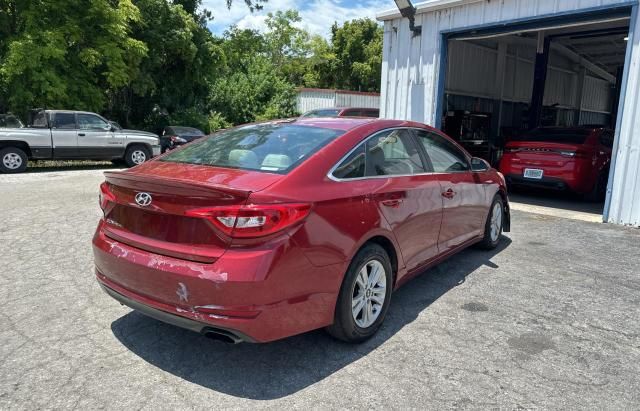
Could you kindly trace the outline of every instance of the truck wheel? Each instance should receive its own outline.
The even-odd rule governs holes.
[[[131,146],[127,148],[124,159],[126,163],[129,167],[133,167],[141,164],[150,159],[151,159],[151,155],[148,149],[143,146],[137,145],[135,146]]]
[[[28,159],[26,153],[22,150],[18,148],[12,147],[8,147],[0,150],[0,172],[7,173],[17,173],[24,172],[27,167],[27,163]]]

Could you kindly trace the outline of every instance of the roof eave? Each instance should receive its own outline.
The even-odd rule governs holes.
[[[482,0],[429,0],[415,5],[417,15],[418,14],[438,10],[459,6],[466,4],[484,1]],[[398,9],[397,8],[380,12],[376,14],[376,19],[379,21],[383,21],[397,19],[402,17]]]

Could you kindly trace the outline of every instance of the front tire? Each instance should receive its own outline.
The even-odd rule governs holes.
[[[0,172],[5,173],[19,173],[24,172],[27,168],[28,157],[24,151],[18,148],[12,147],[8,147],[0,150]]]
[[[388,254],[382,247],[376,244],[367,244],[356,255],[350,264],[342,284],[336,305],[334,323],[327,328],[328,333],[336,338],[349,343],[356,343],[364,341],[374,335],[382,323],[390,303],[393,281],[393,272]]]
[[[500,195],[496,195],[492,203],[490,211],[485,224],[485,228],[483,240],[479,244],[480,247],[486,250],[491,250],[496,248],[500,241],[504,225],[504,204]]]
[[[146,147],[138,145],[134,145],[127,148],[124,159],[128,167],[133,167],[141,164],[151,159],[151,155],[150,151]]]

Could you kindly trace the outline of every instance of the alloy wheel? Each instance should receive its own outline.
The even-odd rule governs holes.
[[[13,170],[17,169],[21,167],[23,161],[22,159],[18,154],[9,152],[11,153],[9,153],[5,154],[2,161],[3,161],[3,165],[8,169]]]
[[[503,213],[501,204],[498,201],[493,208],[491,220],[491,241],[493,242],[497,241],[500,235],[502,227],[502,223],[503,219],[502,214]]]
[[[359,271],[354,284],[352,295],[352,312],[353,318],[357,326],[361,328],[368,328],[377,320],[384,306],[386,297],[386,271],[383,265],[380,261],[374,259],[366,263]]]
[[[138,165],[144,163],[146,160],[146,154],[144,151],[140,150],[136,150],[132,152],[131,156],[133,163]]]

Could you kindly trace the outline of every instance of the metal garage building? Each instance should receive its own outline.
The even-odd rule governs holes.
[[[433,0],[415,5],[415,20],[413,24],[396,9],[377,15],[384,23],[384,38],[381,99],[380,103],[381,117],[416,120],[441,128],[451,108],[491,113],[490,122],[501,135],[515,122],[522,126],[522,117],[547,121],[554,125],[608,124],[616,131],[606,202],[603,213],[604,221],[640,227],[640,112],[640,30],[636,23],[639,11],[637,1],[605,0]]]
[[[379,108],[380,104],[380,94],[371,92],[362,92],[342,90],[311,88],[300,88],[297,90],[296,103],[297,111],[301,113],[322,108],[347,107],[370,108]]]

